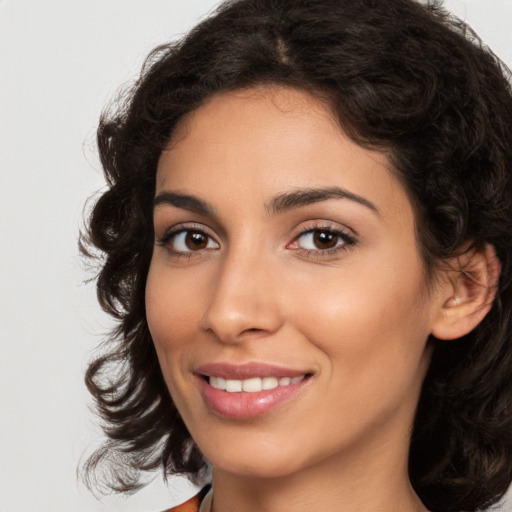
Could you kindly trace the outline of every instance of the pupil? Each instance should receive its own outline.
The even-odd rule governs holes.
[[[188,248],[193,250],[202,249],[206,247],[207,243],[207,237],[200,233],[188,233],[186,237],[186,244]]]
[[[327,248],[331,248],[335,246],[337,242],[337,235],[333,233],[322,231],[318,231],[320,232],[315,232],[314,237],[314,241],[316,246],[323,249]]]

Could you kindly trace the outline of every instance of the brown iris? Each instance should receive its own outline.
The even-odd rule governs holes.
[[[338,235],[334,233],[327,231],[315,231],[313,234],[313,241],[316,247],[320,249],[327,249],[334,248],[338,241]]]
[[[208,237],[202,233],[198,232],[187,232],[185,239],[185,244],[191,251],[205,249],[208,243]]]

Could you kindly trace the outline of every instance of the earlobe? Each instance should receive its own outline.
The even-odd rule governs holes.
[[[500,271],[500,264],[494,249],[489,243],[480,248],[472,248],[460,256],[452,259],[448,262],[448,270],[440,270],[446,273],[440,285],[440,307],[433,324],[432,335],[439,339],[448,340],[459,338],[469,333],[480,323],[490,310],[495,297]]]

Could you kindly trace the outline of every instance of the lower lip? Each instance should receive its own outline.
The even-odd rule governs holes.
[[[204,378],[199,378],[202,397],[210,410],[216,414],[223,417],[237,419],[248,419],[253,418],[267,414],[293,399],[303,388],[310,379],[305,378],[298,382],[287,386],[279,386],[273,389],[250,393],[248,392],[229,392],[212,387]]]

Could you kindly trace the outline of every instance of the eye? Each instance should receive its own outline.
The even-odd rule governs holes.
[[[314,230],[301,235],[298,239],[298,246],[307,250],[314,250],[316,249],[321,250],[336,248],[339,244],[344,242],[339,235],[331,231],[323,230]]]
[[[299,234],[288,247],[290,249],[304,251],[310,254],[331,254],[340,250],[343,250],[356,243],[355,238],[340,229],[332,227],[314,227],[306,230]]]
[[[186,229],[182,228],[168,233],[157,243],[160,245],[166,246],[170,252],[180,254],[185,253],[198,252],[203,250],[218,249],[220,245],[210,236],[201,230],[192,228]]]

